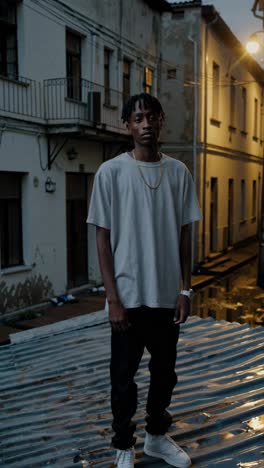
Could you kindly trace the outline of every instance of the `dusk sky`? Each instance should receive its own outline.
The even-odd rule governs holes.
[[[203,4],[207,5],[211,4],[214,5],[230,28],[242,43],[245,44],[252,33],[258,30],[262,29],[262,23],[260,19],[255,18],[251,10],[254,4],[254,0],[203,0]],[[172,3],[175,2],[168,0]]]

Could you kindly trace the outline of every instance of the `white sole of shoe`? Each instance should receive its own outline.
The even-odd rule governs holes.
[[[169,458],[170,457],[161,456],[160,453],[152,451],[148,449],[147,448],[146,450],[144,446],[144,454],[145,452],[147,455],[161,459],[162,459],[172,466],[179,468],[189,468],[187,467],[191,466],[191,461],[185,462],[176,462],[176,461]]]

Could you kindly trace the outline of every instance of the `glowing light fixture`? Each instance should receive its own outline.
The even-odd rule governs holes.
[[[260,44],[258,40],[256,35],[253,35],[249,41],[247,42],[246,47],[247,52],[251,54],[255,54],[259,51],[260,47]]]

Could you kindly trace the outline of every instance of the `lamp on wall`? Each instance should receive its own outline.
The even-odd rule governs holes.
[[[68,149],[67,154],[68,159],[70,160],[74,160],[78,157],[78,153],[73,145],[72,147]]]
[[[47,177],[45,184],[45,191],[48,193],[54,193],[56,190],[56,182],[52,181],[53,180],[49,177]]]
[[[252,54],[256,54],[259,51],[260,45],[259,41],[256,34],[253,34],[250,38],[246,45],[246,49],[248,53]]]

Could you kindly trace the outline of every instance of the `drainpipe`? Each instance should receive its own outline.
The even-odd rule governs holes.
[[[193,176],[195,187],[197,186],[197,132],[198,110],[198,83],[197,52],[198,48],[197,45],[197,41],[190,36],[188,36],[188,40],[193,43],[193,56],[194,78],[194,104],[193,127]],[[194,269],[194,263],[195,241],[195,223],[192,223],[192,272]]]
[[[205,255],[206,249],[205,251],[206,233],[206,184],[207,162],[207,125],[208,103],[207,87],[208,85],[208,31],[209,27],[217,22],[220,14],[216,13],[216,17],[210,22],[206,24],[205,29],[204,52],[205,56],[204,73],[204,124],[203,147],[203,197],[202,201],[203,221],[202,246],[202,261],[206,260],[205,259]]]

